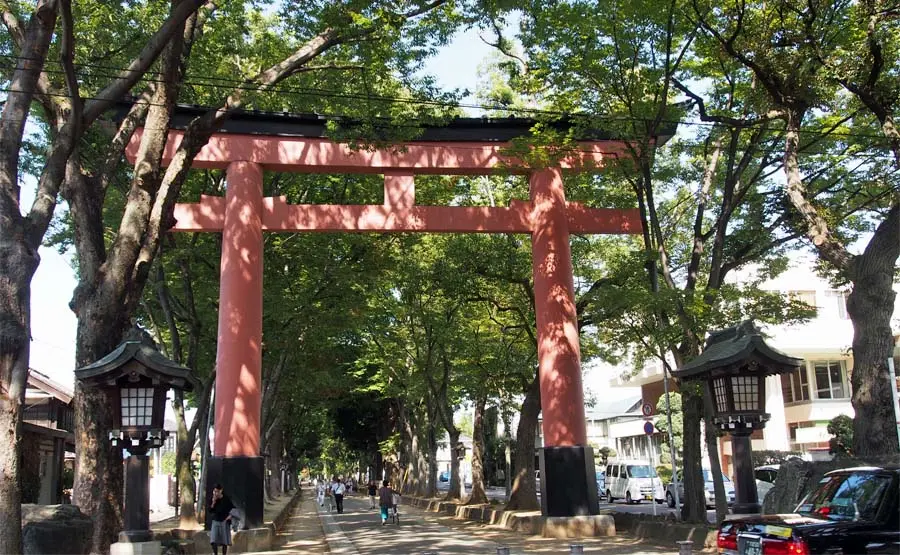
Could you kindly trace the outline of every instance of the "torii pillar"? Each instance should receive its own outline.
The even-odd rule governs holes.
[[[491,141],[433,141],[405,143],[401,149],[354,150],[328,139],[216,133],[194,159],[194,167],[226,169],[227,181],[226,197],[202,197],[199,203],[175,205],[175,231],[223,232],[213,455],[208,471],[211,485],[219,480],[244,509],[250,526],[262,524],[263,460],[259,452],[261,397],[263,232],[383,232],[526,233],[532,236],[533,270],[544,444],[540,457],[542,510],[548,517],[598,514],[598,501],[591,448],[587,445],[578,330],[569,233],[636,233],[641,229],[638,211],[589,208],[565,199],[562,168],[577,171],[602,164],[605,157],[622,149],[619,141],[584,141],[570,157],[547,169],[529,168],[504,153],[509,144]],[[384,175],[384,205],[289,205],[283,197],[262,197],[263,170],[277,171],[349,173],[378,173]],[[418,174],[489,174],[500,170],[530,175],[530,202],[513,200],[508,207],[416,206],[414,176]],[[163,162],[169,163],[182,136],[172,131]],[[138,132],[127,151],[133,156],[141,139]]]

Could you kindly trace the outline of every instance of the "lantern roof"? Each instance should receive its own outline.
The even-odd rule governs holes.
[[[790,356],[768,344],[762,333],[751,320],[746,320],[734,326],[710,333],[703,352],[680,369],[672,372],[673,376],[683,379],[702,379],[709,375],[718,375],[736,373],[749,363],[754,362],[750,366],[767,375],[785,373],[798,369],[803,363],[803,359]]]
[[[153,346],[137,340],[126,340],[101,359],[91,364],[75,370],[75,377],[88,385],[111,385],[124,376],[136,374],[142,375],[158,383],[190,392],[197,385],[191,370],[167,358]]]

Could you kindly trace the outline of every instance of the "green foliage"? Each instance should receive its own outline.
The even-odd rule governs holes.
[[[609,459],[613,459],[617,456],[617,452],[613,448],[605,446],[595,451],[595,456],[598,460],[600,464],[605,466],[608,463]]]
[[[161,457],[161,472],[167,475],[174,476],[176,473],[176,453],[172,451],[166,451]]]
[[[662,484],[668,484],[672,482],[673,473],[671,464],[664,464],[662,465],[658,465],[656,468],[657,473]]]
[[[672,459],[669,438],[669,426],[666,409],[666,399],[663,395],[657,403],[655,410],[654,425],[662,433],[661,438],[662,450],[661,448],[660,465],[669,467],[669,474],[671,474]],[[676,457],[681,460],[683,449],[684,425],[684,417],[682,409],[682,395],[677,392],[669,392],[669,404],[672,420],[672,438],[674,442]]]
[[[838,457],[852,457],[853,433],[853,418],[842,414],[835,417],[828,423],[827,430],[833,437],[829,439],[829,453]]]
[[[754,467],[766,465],[782,464],[793,458],[798,458],[802,456],[802,453],[797,451],[760,450],[754,450],[752,453],[752,462]]]

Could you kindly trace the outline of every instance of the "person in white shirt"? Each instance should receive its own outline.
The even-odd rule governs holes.
[[[343,483],[339,480],[337,476],[333,476],[333,481],[331,487],[335,502],[338,514],[343,514],[343,499],[345,491],[345,487]]]

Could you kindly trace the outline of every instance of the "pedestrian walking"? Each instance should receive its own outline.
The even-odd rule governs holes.
[[[326,494],[325,496],[326,487],[324,483],[317,483],[315,491],[316,491],[316,495],[317,501],[319,506],[324,508],[325,500]]]
[[[390,486],[388,480],[384,480],[382,486],[379,491],[379,504],[382,523],[383,527],[386,523],[389,515],[389,513],[394,505],[394,492]]]
[[[343,513],[343,499],[346,489],[345,485],[338,478],[338,476],[333,476],[332,491],[334,498],[337,511],[338,515]]]
[[[232,545],[230,523],[232,519],[231,511],[236,508],[231,500],[224,492],[222,485],[216,484],[213,490],[212,500],[210,506],[210,512],[212,516],[212,520],[210,534],[210,541],[214,555],[218,555],[218,547],[222,546],[222,555],[227,555],[228,546]]]
[[[370,509],[374,509],[376,500],[377,490],[376,484],[374,480],[370,480],[368,484],[368,490],[367,492],[370,499]]]

